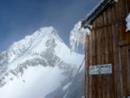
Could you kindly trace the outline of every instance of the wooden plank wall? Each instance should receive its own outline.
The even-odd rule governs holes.
[[[129,58],[128,51],[130,48],[129,46],[130,42],[130,34],[129,32],[125,32],[125,18],[128,13],[129,11],[130,13],[130,0],[118,0],[120,1],[114,5],[113,5],[107,9],[97,17],[97,18],[93,23],[92,25],[93,27],[92,31],[89,36],[88,34],[86,37],[86,68],[87,72],[86,83],[86,98],[123,98],[123,96],[127,96],[130,95],[130,76],[128,75],[130,72]],[[97,65],[100,64],[112,64],[112,74],[110,75],[89,75],[89,66]],[[128,12],[124,11],[127,7],[128,8]],[[126,43],[125,47],[122,46]]]
[[[130,68],[129,61],[130,59],[128,59],[129,57],[129,52],[128,54],[129,50],[128,52],[128,47],[121,47],[121,51],[124,51],[122,52],[121,53],[121,63],[123,72],[122,77],[124,84],[123,82],[123,86],[124,92],[123,91],[124,96],[130,96]]]

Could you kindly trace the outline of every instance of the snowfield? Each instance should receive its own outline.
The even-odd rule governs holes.
[[[60,86],[62,82],[65,78],[62,74],[62,70],[61,70],[57,67],[54,68],[50,67],[46,67],[39,66],[35,67],[29,67],[22,76],[17,78],[18,77],[13,78],[15,79],[9,82],[4,86],[0,89],[0,96],[2,96],[2,98],[45,98],[45,96],[49,93],[53,91],[59,86]]]

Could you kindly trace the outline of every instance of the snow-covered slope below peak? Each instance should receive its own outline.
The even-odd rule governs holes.
[[[48,67],[50,66],[46,67],[38,66],[36,67],[29,67],[24,73],[21,77],[17,77],[13,76],[14,77],[9,76],[7,81],[11,81],[5,84],[7,85],[4,85],[1,89],[0,87],[0,92],[1,98],[45,98],[45,96],[51,92],[53,92],[56,88],[60,86],[64,79],[65,81],[65,79],[69,77],[63,74],[64,71],[60,69],[57,67]]]

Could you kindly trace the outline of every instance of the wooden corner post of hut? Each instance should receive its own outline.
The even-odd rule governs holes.
[[[130,0],[101,0],[101,1],[97,7],[92,11],[84,21],[82,21],[82,26],[85,28],[90,26],[91,25],[92,27],[90,35],[86,35],[86,47],[85,51],[86,59],[86,88],[85,95],[86,93],[86,98],[128,98],[129,95],[130,97],[130,32],[126,30],[126,21],[125,21],[127,16],[130,11]]]

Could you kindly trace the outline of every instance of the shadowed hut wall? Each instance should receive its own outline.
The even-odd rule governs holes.
[[[103,11],[92,23],[92,32],[88,35],[86,37],[86,71],[87,69],[86,76],[86,97],[89,98],[123,98],[123,96],[130,96],[130,32],[126,32],[126,24],[125,19],[128,14],[130,11],[130,0],[118,0],[118,3],[113,4]],[[106,74],[90,75],[89,72],[89,67],[91,66],[95,66],[95,65],[99,66],[102,64],[112,64],[112,74]]]

